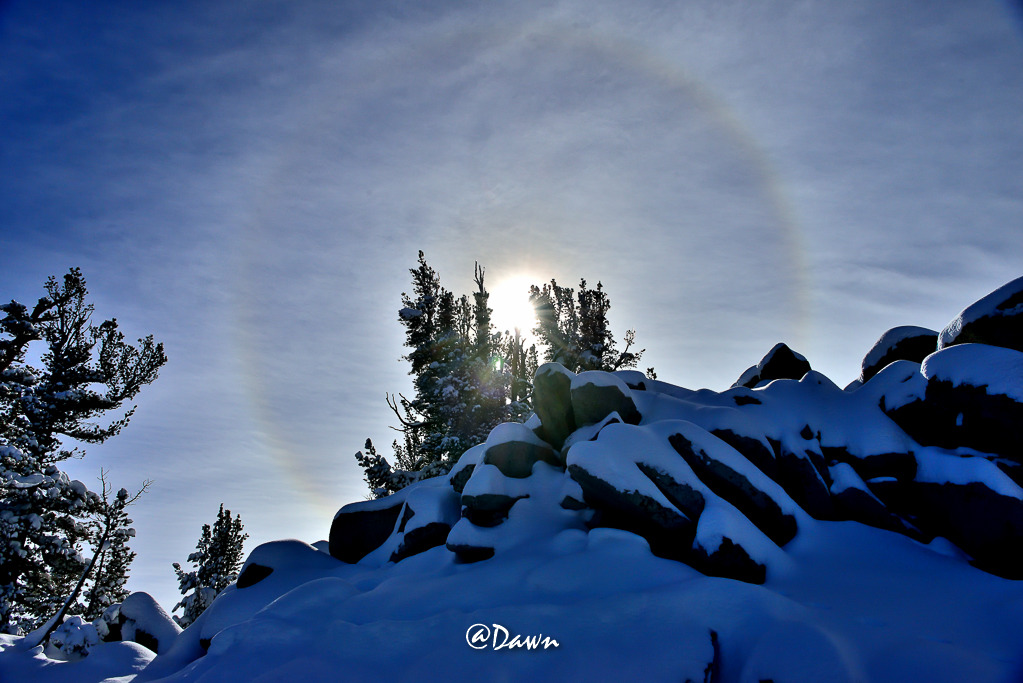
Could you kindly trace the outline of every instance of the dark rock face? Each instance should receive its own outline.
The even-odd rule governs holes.
[[[462,515],[477,526],[486,527],[494,527],[504,521],[513,505],[524,496],[513,497],[503,494],[489,493],[477,495],[463,495],[461,499],[463,507]]]
[[[775,446],[778,448],[776,480],[793,499],[807,512],[816,519],[833,519],[833,504],[830,496],[828,483],[823,479],[820,469],[811,458],[813,454],[808,451],[801,455],[782,448],[780,443]]]
[[[134,636],[132,640],[153,652],[159,652],[160,648],[160,644],[156,637],[139,628],[136,628]]]
[[[997,493],[978,481],[966,484],[914,482],[903,489],[901,500],[892,500],[892,504],[900,506],[915,513],[915,522],[926,534],[944,536],[961,548],[973,558],[972,563],[979,568],[1002,577],[1012,579],[1023,579],[1023,500]]]
[[[768,352],[758,365],[746,372],[737,384],[751,389],[761,382],[779,379],[800,379],[812,369],[806,358],[794,352],[784,343],[779,343]]]
[[[451,487],[456,493],[461,494],[461,493],[476,467],[476,462],[470,462],[463,465],[461,459],[449,473],[449,479]]]
[[[1023,314],[1017,314],[1012,316],[984,317],[964,325],[962,330],[952,343],[956,344],[965,343],[980,343],[1023,351]]]
[[[581,486],[586,503],[598,511],[593,526],[605,526],[630,531],[644,537],[649,543],[653,554],[670,559],[682,559],[688,556],[696,531],[695,521],[679,511],[666,508],[659,502],[637,491],[623,491],[610,482],[604,480],[578,465],[569,465],[569,474]]]
[[[678,481],[669,474],[640,461],[637,466],[640,470],[673,505],[691,519],[698,519],[706,504],[704,496],[697,490],[687,483]]]
[[[866,382],[876,375],[880,370],[896,360],[906,360],[919,363],[937,349],[938,332],[924,328],[912,327],[898,327],[887,331],[878,341],[873,350],[862,360],[860,381]]]
[[[846,449],[842,447],[821,447],[823,455],[829,462],[841,462],[850,464],[859,476],[865,479],[872,479],[878,477],[893,477],[899,481],[911,480],[916,476],[917,462],[912,453],[902,453],[896,452],[875,454],[863,457],[855,457]]]
[[[238,589],[243,589],[255,585],[273,573],[273,568],[253,563],[251,563],[246,566],[238,577],[236,584]]]
[[[631,390],[621,381],[620,385],[582,381],[589,373],[583,373],[572,383],[571,398],[575,423],[580,426],[598,423],[612,413],[617,413],[626,424],[639,424],[641,416],[631,395]],[[607,373],[596,372],[597,376],[609,377]]]
[[[777,479],[777,464],[774,451],[764,442],[749,436],[745,436],[728,429],[716,429],[709,432],[740,453],[764,473],[773,479]],[[755,403],[760,405],[760,400]]]
[[[473,546],[447,543],[446,548],[455,554],[459,562],[466,563],[472,563],[486,560],[492,558],[495,553],[494,548]]]
[[[897,407],[886,412],[900,427],[920,444],[954,448],[963,446],[1023,462],[1023,405],[1004,395],[989,395],[984,388],[962,384],[955,386],[950,382],[932,379],[928,381],[924,400]]]
[[[534,380],[534,409],[543,426],[544,438],[557,449],[561,448],[566,438],[576,429],[576,425],[571,398],[571,385],[573,374],[558,363],[548,363],[538,368]]]
[[[444,544],[451,529],[450,525],[442,522],[431,522],[406,532],[400,545],[391,555],[390,561],[397,562],[430,549]]]
[[[782,546],[794,538],[797,531],[796,518],[783,513],[779,504],[765,492],[759,489],[744,475],[719,460],[713,459],[681,434],[669,437],[669,442],[705,484],[715,493],[734,506],[748,518],[776,544]]]
[[[393,531],[400,515],[404,499],[397,494],[388,498],[393,500],[390,505],[380,503],[389,499],[350,504],[344,507],[338,512],[331,526],[329,538],[329,548],[331,556],[348,563],[355,563],[384,543]]]
[[[492,446],[488,446],[483,459],[484,463],[494,465],[506,476],[516,478],[525,478],[531,475],[534,463],[542,461],[557,467],[563,467],[563,462],[551,448],[541,444],[525,441],[505,441]]]
[[[835,515],[836,519],[856,521],[874,527],[904,534],[921,541],[930,540],[925,538],[913,526],[894,513],[879,500],[867,491],[855,488],[848,488],[833,495]]]
[[[692,566],[707,575],[731,578],[755,584],[763,584],[766,580],[766,566],[753,560],[743,547],[735,543],[729,538],[725,537],[718,548],[708,554],[704,548],[696,548],[692,552],[689,562]]]

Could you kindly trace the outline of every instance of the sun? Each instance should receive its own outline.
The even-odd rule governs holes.
[[[516,275],[499,280],[494,287],[490,289],[489,306],[493,310],[492,321],[497,331],[502,332],[507,331],[513,333],[517,328],[524,337],[531,335],[536,323],[535,311],[529,301],[529,287],[533,284],[537,284],[538,280],[527,275]]]

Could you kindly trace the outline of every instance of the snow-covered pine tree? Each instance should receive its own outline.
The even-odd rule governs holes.
[[[128,578],[128,569],[136,554],[127,547],[127,541],[135,536],[135,530],[129,526],[134,522],[127,515],[126,509],[137,501],[152,483],[147,480],[138,492],[131,496],[124,487],[111,499],[112,489],[106,478],[106,472],[100,471],[101,493],[96,498],[87,525],[89,542],[93,548],[94,552],[73,589],[45,629],[41,629],[32,635],[36,644],[44,643],[69,615],[84,614],[85,621],[96,620],[111,605],[122,602],[129,594],[125,586]],[[84,593],[85,605],[79,604],[79,599]]]
[[[630,351],[635,342],[635,330],[629,330],[624,334],[625,348],[620,354],[606,317],[611,303],[600,281],[594,289],[588,288],[585,278],[580,281],[578,294],[571,288],[559,286],[553,278],[549,284],[531,287],[530,299],[536,311],[537,323],[534,332],[545,347],[545,362],[557,362],[574,372],[593,370],[612,371],[636,367],[645,350]]]
[[[182,628],[187,628],[212,602],[219,593],[236,581],[242,562],[244,541],[248,538],[248,534],[242,533],[243,526],[239,515],[232,519],[230,510],[225,510],[222,503],[213,526],[203,525],[196,551],[190,554],[187,561],[193,565],[191,571],[184,571],[179,563],[172,563],[178,578],[180,591],[184,596],[172,611],[183,610],[182,615],[173,617]]]
[[[474,273],[476,288],[471,299],[466,296],[457,297],[441,285],[437,272],[427,264],[424,254],[420,250],[418,267],[410,270],[413,286],[411,295],[403,293],[398,317],[406,332],[406,345],[412,350],[403,358],[410,363],[415,391],[413,398],[388,396],[388,403],[400,423],[401,443],[395,442],[396,467],[392,467],[367,441],[366,449],[356,454],[375,497],[396,491],[417,479],[444,474],[465,450],[483,441],[491,429],[499,423],[523,418],[528,412],[529,396],[520,378],[514,403],[509,399],[513,378],[506,355],[511,349],[510,340],[494,330],[483,268],[477,262]],[[530,356],[526,350],[519,348],[519,370],[527,369]]]
[[[71,480],[57,464],[82,452],[80,448],[64,448],[62,439],[69,438],[81,443],[101,443],[124,428],[134,411],[132,407],[104,426],[96,421],[135,397],[142,387],[154,381],[167,356],[151,336],[139,340],[138,347],[127,344],[114,319],[92,325],[93,306],[86,301],[87,291],[80,269],[71,269],[60,282],[51,276],[45,284],[46,293],[31,309],[15,301],[0,306],[0,337],[0,631],[13,632],[32,630],[60,608],[64,597],[70,594],[87,564],[81,553],[90,533],[86,521],[101,499],[80,482]],[[30,344],[42,341],[39,368],[25,361]]]
[[[146,481],[137,493],[131,495],[123,487],[111,498],[111,491],[105,479],[105,474],[101,472],[101,508],[91,524],[91,539],[96,559],[89,587],[85,594],[85,606],[84,617],[88,622],[99,618],[109,606],[122,602],[130,593],[126,587],[130,566],[137,554],[127,545],[135,535],[132,519],[128,517],[127,510],[148,488],[151,482]]]

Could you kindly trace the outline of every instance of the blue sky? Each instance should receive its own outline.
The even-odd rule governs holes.
[[[90,485],[104,466],[118,485],[156,481],[134,512],[138,534],[132,589],[151,591],[169,609],[177,597],[170,563],[183,562],[220,502],[241,515],[254,543],[284,537],[325,539],[333,511],[366,493],[352,455],[367,437],[390,442],[384,394],[408,388],[397,308],[419,248],[455,292],[470,291],[474,261],[483,263],[492,287],[512,278],[603,281],[611,297],[614,329],[634,328],[660,378],[692,388],[724,389],[779,340],[787,342],[842,386],[856,376],[861,358],[884,330],[902,323],[940,328],[965,305],[1020,274],[1023,215],[1023,54],[1018,9],[1001,2],[591,2],[556,0],[508,3],[428,2],[15,2],[0,4],[0,298],[34,301],[46,276],[82,267],[101,317],[117,317],[129,337],[152,333],[165,343],[170,361],[157,383],[139,396],[139,412],[124,433],[68,468]]]

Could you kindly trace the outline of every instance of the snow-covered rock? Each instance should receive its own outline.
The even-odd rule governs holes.
[[[940,332],[938,343],[939,349],[962,343],[979,343],[1023,351],[1023,276],[1006,284],[969,306],[961,312]]]
[[[451,529],[460,517],[460,504],[458,495],[444,478],[436,478],[432,480],[426,480],[409,492],[401,511],[400,521],[395,533],[398,544],[388,560],[395,562],[444,544]]]
[[[617,413],[623,421],[629,424],[638,424],[641,417],[632,396],[632,391],[623,380],[612,373],[597,371],[587,371],[579,374],[572,378],[571,387],[571,399],[575,425],[580,426],[598,423],[611,413]]]
[[[562,465],[563,461],[551,446],[535,435],[533,431],[523,424],[515,423],[503,423],[493,429],[486,440],[483,463],[495,466],[506,476],[518,478],[529,477],[536,462],[544,462],[556,466]]]
[[[758,364],[747,369],[732,386],[752,388],[764,382],[768,382],[778,379],[800,379],[812,368],[804,356],[795,352],[783,343],[778,343],[764,356]]]
[[[120,626],[120,640],[135,642],[159,654],[168,651],[182,630],[167,612],[146,592],[136,592],[129,595],[120,605],[118,612],[118,622]]]
[[[886,331],[878,340],[862,360],[859,381],[863,383],[867,382],[886,366],[897,360],[907,360],[919,363],[936,350],[938,333],[927,328],[912,326],[899,326]]]
[[[252,566],[258,566],[271,570],[259,581],[241,588],[236,584],[225,588],[199,617],[175,638],[170,648],[159,653],[159,657],[135,679],[134,683],[156,680],[179,671],[208,654],[214,642],[223,635],[226,642],[232,639],[231,630],[238,624],[250,619],[265,607],[295,588],[326,575],[345,564],[305,543],[295,540],[282,540],[259,545],[251,552],[242,567],[241,575],[247,574]],[[227,677],[235,674],[225,674],[220,680],[241,680]],[[350,594],[358,592],[350,587]]]
[[[357,562],[381,545],[394,531],[406,498],[412,486],[380,499],[349,504],[340,509],[332,521],[329,537],[330,555],[345,562]]]
[[[575,375],[559,363],[548,363],[539,367],[534,378],[534,395],[533,400],[535,413],[542,427],[542,437],[556,448],[560,449],[565,440],[576,428],[575,420],[571,398],[571,384]]]
[[[50,645],[60,651],[63,656],[70,660],[76,660],[88,656],[90,649],[97,645],[101,642],[101,638],[94,624],[84,621],[81,616],[75,615],[66,619],[54,629],[50,636]]]
[[[1023,376],[1023,352],[984,344],[964,343],[945,348],[927,357],[919,372],[926,385],[921,397],[919,390],[908,395],[887,410],[890,416],[921,444],[953,448],[966,447],[1023,462]]]

